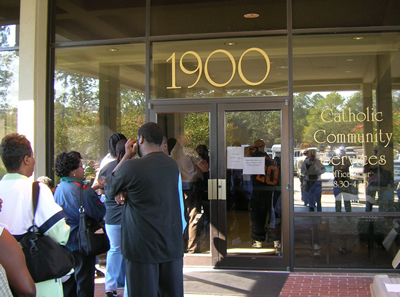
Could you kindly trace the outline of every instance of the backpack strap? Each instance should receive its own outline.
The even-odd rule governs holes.
[[[32,185],[32,196],[33,214],[33,219],[32,224],[34,227],[35,223],[34,222],[35,218],[35,214],[37,209],[39,193],[39,183],[38,181],[34,181]]]

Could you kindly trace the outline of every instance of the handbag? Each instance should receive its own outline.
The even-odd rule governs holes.
[[[80,218],[79,223],[78,240],[80,253],[88,256],[91,255],[99,255],[105,253],[110,249],[110,245],[108,237],[105,231],[104,224],[90,218],[85,215],[85,211],[83,205],[82,193],[83,189],[80,187],[80,203],[79,214]]]
[[[35,283],[63,277],[73,269],[74,265],[72,254],[69,249],[64,246],[57,243],[51,238],[40,233],[38,228],[35,224],[35,215],[38,203],[39,191],[39,182],[34,182],[32,186],[33,218],[32,225],[27,231],[27,232],[21,240],[20,243],[26,259],[26,265]]]

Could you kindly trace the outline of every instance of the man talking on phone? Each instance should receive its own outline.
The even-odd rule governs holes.
[[[183,213],[183,203],[180,172],[175,161],[164,153],[161,146],[163,139],[162,129],[157,123],[149,122],[140,127],[138,134],[138,139],[129,139],[126,143],[124,156],[113,172],[106,178],[107,190],[107,195],[117,197],[116,201],[124,204],[121,227],[122,231],[122,254],[126,261],[126,277],[128,296],[152,297],[163,296],[183,296],[183,253],[182,234],[186,224]],[[136,154],[141,158],[133,158]]]

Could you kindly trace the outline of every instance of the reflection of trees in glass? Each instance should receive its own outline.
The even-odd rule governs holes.
[[[392,95],[393,123],[393,139],[394,149],[400,151],[400,91],[394,91],[393,90]]]
[[[280,111],[247,111],[243,112],[228,112],[226,116],[227,125],[227,129],[226,133],[227,137],[227,145],[231,145],[234,141],[238,141],[243,145],[252,145],[256,139],[263,139],[267,147],[271,147],[281,136],[280,115]]]
[[[363,103],[362,92],[356,92],[346,99],[339,93],[333,92],[328,94],[324,97],[318,93],[311,98],[311,93],[302,93],[294,95],[294,139],[296,139],[298,144],[302,142],[309,142],[316,146],[318,146],[314,139],[314,133],[318,130],[326,130],[326,135],[331,134],[364,134],[363,123],[357,122],[340,121],[324,122],[321,118],[321,112],[325,109],[331,109],[334,114],[342,114],[343,110],[347,116],[350,108],[352,113],[356,114],[363,111]],[[400,134],[400,92],[395,90],[392,94],[393,110],[393,133],[394,147],[399,149]],[[360,143],[344,143],[344,145],[357,146],[363,145]],[[330,146],[337,147],[343,144],[342,143],[334,143]],[[376,124],[371,132],[376,133]],[[374,92],[373,97],[373,102],[377,101]],[[375,109],[376,106],[371,107]]]
[[[321,117],[322,112],[325,110],[330,110],[330,112],[324,112],[326,119],[331,120],[334,118],[335,114],[339,113],[343,109],[344,105],[344,98],[338,93],[334,92],[329,94],[324,98],[322,97],[315,103],[314,107],[310,109],[308,114],[306,118],[308,125],[304,129],[304,134],[305,142],[316,143],[314,139],[314,133],[318,130],[325,130],[325,135],[341,133],[346,133],[346,129],[342,126],[347,125],[342,122],[337,122],[333,121],[329,122],[324,121]]]
[[[10,28],[7,26],[0,26],[0,46],[5,47],[9,46],[8,41],[8,37],[10,34]]]
[[[189,113],[185,115],[184,119],[185,139],[185,147],[196,148],[200,144],[205,144],[209,148],[209,113]]]
[[[63,90],[61,94],[57,94],[54,105],[55,115],[55,153],[58,154],[65,151],[75,150],[80,152],[85,160],[100,160],[99,149],[100,145],[99,140],[100,129],[99,112],[99,83],[97,79],[79,74],[62,71],[56,71],[55,78],[56,82],[61,83]],[[120,88],[120,101],[118,105],[119,111],[117,121],[118,132],[122,133],[128,137],[137,137],[137,132],[140,126],[145,123],[145,97],[143,93],[124,88]]]
[[[10,94],[12,84],[15,84],[17,78],[14,77],[13,70],[13,66],[17,61],[18,57],[16,56],[15,51],[5,52],[0,52],[0,138],[4,137],[7,134],[17,131],[17,110],[16,101],[14,104]]]
[[[257,97],[276,96],[276,94],[272,91],[267,90],[247,89],[232,89],[230,90],[225,90],[220,94],[222,94],[226,97]],[[206,91],[204,90],[199,90],[193,91],[188,89],[185,94],[186,99],[187,98],[209,98],[217,96],[215,90]]]
[[[14,51],[5,51],[0,53],[0,139],[6,135],[17,131],[17,109],[16,102],[14,105],[10,93],[12,84],[16,82],[16,78],[13,73],[13,67],[16,63],[18,59]],[[8,37],[10,34],[10,28],[6,26],[0,26],[0,47],[5,47],[9,46],[8,41]],[[1,161],[0,162],[1,163],[0,170],[0,178],[6,173],[6,171]]]
[[[98,90],[98,80],[79,74],[73,74],[62,71],[56,71],[55,80],[62,83],[63,92],[55,98],[55,104],[54,108],[55,112],[55,153],[58,154],[62,152],[72,150],[79,151],[84,159],[99,159],[99,118],[98,111],[99,107]]]
[[[119,115],[120,131],[116,131],[124,134],[128,138],[136,138],[138,130],[146,121],[145,114],[145,105],[146,101],[144,93],[125,88],[120,88],[120,109],[121,111]]]

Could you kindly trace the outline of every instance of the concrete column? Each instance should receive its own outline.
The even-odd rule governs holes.
[[[30,140],[36,159],[34,178],[45,174],[46,163],[46,145],[45,147],[46,136],[45,114],[46,94],[47,35],[48,5],[48,0],[20,0],[20,40],[19,63],[19,89],[18,118],[17,127],[18,133],[24,134]]]
[[[370,111],[373,107],[372,90],[372,84],[370,83],[364,83],[362,86],[363,112],[367,114],[367,109],[368,107]],[[373,148],[374,144],[369,142],[370,143],[365,143],[363,144],[363,148],[364,156],[369,156],[373,155]],[[373,130],[374,122],[370,121],[364,121],[363,124],[363,133],[365,134],[369,133],[373,133]]]
[[[383,120],[377,123],[378,133],[381,129],[383,133],[393,133],[392,97],[391,66],[391,56],[389,52],[388,54],[378,55],[377,58],[377,86],[376,90],[377,112],[383,112]],[[379,155],[385,155],[386,161],[385,169],[393,172],[393,138],[389,144],[385,143],[382,148],[380,144],[379,151]],[[388,146],[385,149],[384,145]]]
[[[108,142],[109,138],[113,133],[120,132],[120,126],[117,126],[117,118],[120,113],[120,83],[119,66],[100,65],[99,70],[99,100],[100,108],[99,106],[100,122],[100,156],[102,157],[106,155],[108,151]]]

